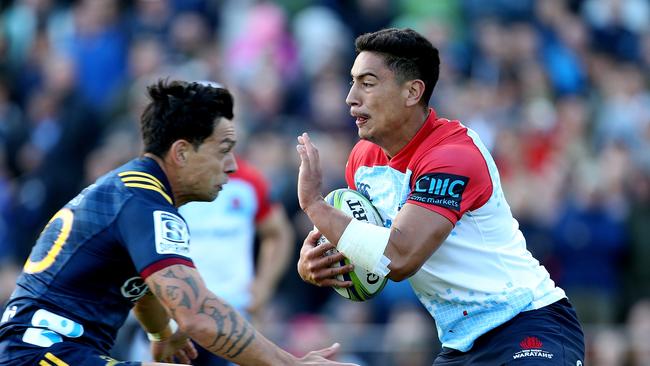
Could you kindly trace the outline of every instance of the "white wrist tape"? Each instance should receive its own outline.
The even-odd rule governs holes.
[[[344,231],[337,245],[337,250],[341,252],[353,263],[378,276],[385,277],[389,272],[388,266],[390,259],[385,256],[384,252],[388,244],[390,233],[390,229],[363,222],[353,218]]]
[[[169,320],[169,321],[169,322],[168,326],[170,330],[170,334],[165,334],[167,329],[167,327],[161,331],[156,333],[147,333],[147,337],[150,341],[154,341],[157,342],[162,341],[170,337],[174,334],[175,334],[178,329],[178,325],[173,318]]]

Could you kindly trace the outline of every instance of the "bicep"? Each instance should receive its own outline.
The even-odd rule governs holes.
[[[453,224],[444,216],[436,212],[414,204],[406,203],[395,218],[391,228],[391,234],[385,254],[391,261],[391,272],[395,272],[396,276],[409,276],[415,273],[433,253],[437,250],[447,237],[453,228]]]

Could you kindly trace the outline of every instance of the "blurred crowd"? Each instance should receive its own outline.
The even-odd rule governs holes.
[[[297,236],[295,259],[302,239],[311,227],[297,205],[295,182],[297,178],[296,136],[303,131],[311,132],[321,153],[326,191],[345,186],[343,175],[346,158],[358,135],[345,103],[356,35],[386,27],[410,27],[426,35],[441,52],[441,74],[431,102],[439,115],[458,120],[477,131],[494,156],[513,212],[528,240],[529,248],[568,294],[587,330],[588,365],[650,365],[650,104],[650,0],[273,0],[2,0],[0,4],[0,304],[5,301],[37,235],[54,212],[96,178],[140,153],[139,116],[146,101],[145,86],[160,78],[218,81],[235,94],[235,121],[240,141],[236,151],[261,169],[272,184],[272,194],[290,213]],[[346,358],[370,365],[430,365],[438,345],[433,324],[405,283],[391,283],[379,298],[362,304],[347,302],[330,290],[303,285],[292,267],[269,309],[259,318],[261,330],[296,354],[334,340],[342,341]]]

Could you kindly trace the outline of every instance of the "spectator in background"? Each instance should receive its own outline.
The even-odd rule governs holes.
[[[219,198],[211,202],[192,202],[182,207],[179,211],[187,222],[192,238],[190,254],[210,290],[228,302],[241,313],[253,318],[268,305],[292,258],[294,245],[294,234],[283,206],[272,202],[269,196],[269,184],[260,172],[245,160],[237,158],[238,170],[229,176],[229,180],[220,193]],[[205,366],[224,365],[228,362],[201,348],[195,364]],[[259,248],[255,249],[256,235],[258,238]]]
[[[123,25],[124,19],[120,17],[118,0],[81,0],[76,3],[71,11],[70,18],[63,22],[57,30],[59,33],[51,35],[55,40],[52,45],[57,49],[61,50],[74,60],[75,74],[84,82],[79,84],[79,89],[82,95],[92,108],[99,111],[105,110],[114,96],[126,75],[128,43],[127,27]]]
[[[84,101],[77,86],[77,77],[72,60],[64,56],[51,54],[48,62],[43,64],[43,86],[29,96],[26,115],[30,130],[17,152],[17,162],[22,183],[18,194],[17,213],[19,220],[16,230],[23,236],[18,239],[24,257],[37,234],[48,218],[61,206],[73,197],[82,188],[84,173],[84,160],[97,141],[102,122]]]
[[[650,364],[650,342],[648,342],[648,334],[650,334],[650,298],[642,298],[631,306],[626,322],[628,329],[628,336],[630,348],[631,364],[634,366],[644,366]]]

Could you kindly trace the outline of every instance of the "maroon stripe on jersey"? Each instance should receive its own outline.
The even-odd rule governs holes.
[[[174,265],[178,264],[185,265],[192,268],[196,268],[194,264],[191,260],[175,257],[171,258],[166,258],[159,261],[153,263],[142,270],[140,275],[144,281],[148,276],[164,268]]]

